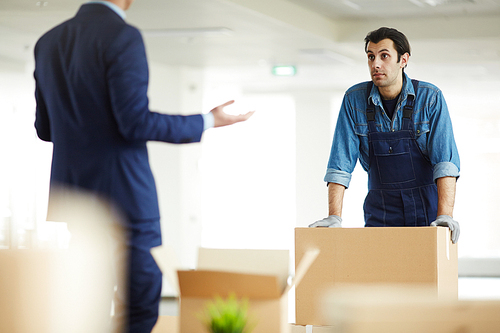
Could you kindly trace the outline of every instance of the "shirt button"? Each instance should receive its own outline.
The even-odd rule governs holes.
[[[393,151],[392,147],[389,148],[389,153],[392,153]]]

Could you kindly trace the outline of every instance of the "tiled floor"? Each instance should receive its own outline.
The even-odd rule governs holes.
[[[177,299],[172,297],[167,297],[169,298],[162,298],[162,300],[160,304],[160,309],[159,313],[160,315],[169,316],[177,316],[178,314],[178,301]]]

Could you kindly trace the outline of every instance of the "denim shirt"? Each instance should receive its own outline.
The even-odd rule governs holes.
[[[429,160],[433,168],[433,176],[435,182],[437,178],[449,176],[459,177],[460,161],[453,133],[451,121],[446,103],[441,91],[435,86],[426,82],[419,81],[418,92],[415,102],[413,118],[414,122],[415,136],[419,147],[424,156]],[[350,179],[358,158],[365,172],[369,170],[369,159],[368,128],[366,114],[368,81],[352,86],[345,94],[338,118],[325,177],[325,182],[337,183],[349,187]],[[402,125],[403,108],[406,104],[408,95],[415,95],[414,88],[408,76],[404,74],[403,87],[392,120],[388,118],[383,108],[382,99],[377,88],[374,84],[369,95],[375,106],[375,124],[380,132],[399,131]]]

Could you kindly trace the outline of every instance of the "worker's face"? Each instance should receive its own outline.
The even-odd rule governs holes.
[[[368,64],[372,80],[375,85],[382,88],[389,87],[393,85],[397,85],[402,79],[402,72],[408,61],[409,57],[408,53],[404,54],[398,62],[398,54],[394,46],[394,42],[389,39],[385,39],[377,43],[368,42],[367,49]]]

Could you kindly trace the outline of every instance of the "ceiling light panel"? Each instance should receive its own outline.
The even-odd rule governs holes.
[[[199,37],[222,36],[233,36],[234,34],[233,30],[225,27],[214,27],[210,28],[199,28],[177,29],[154,29],[142,30],[142,32],[145,36],[152,37]]]

